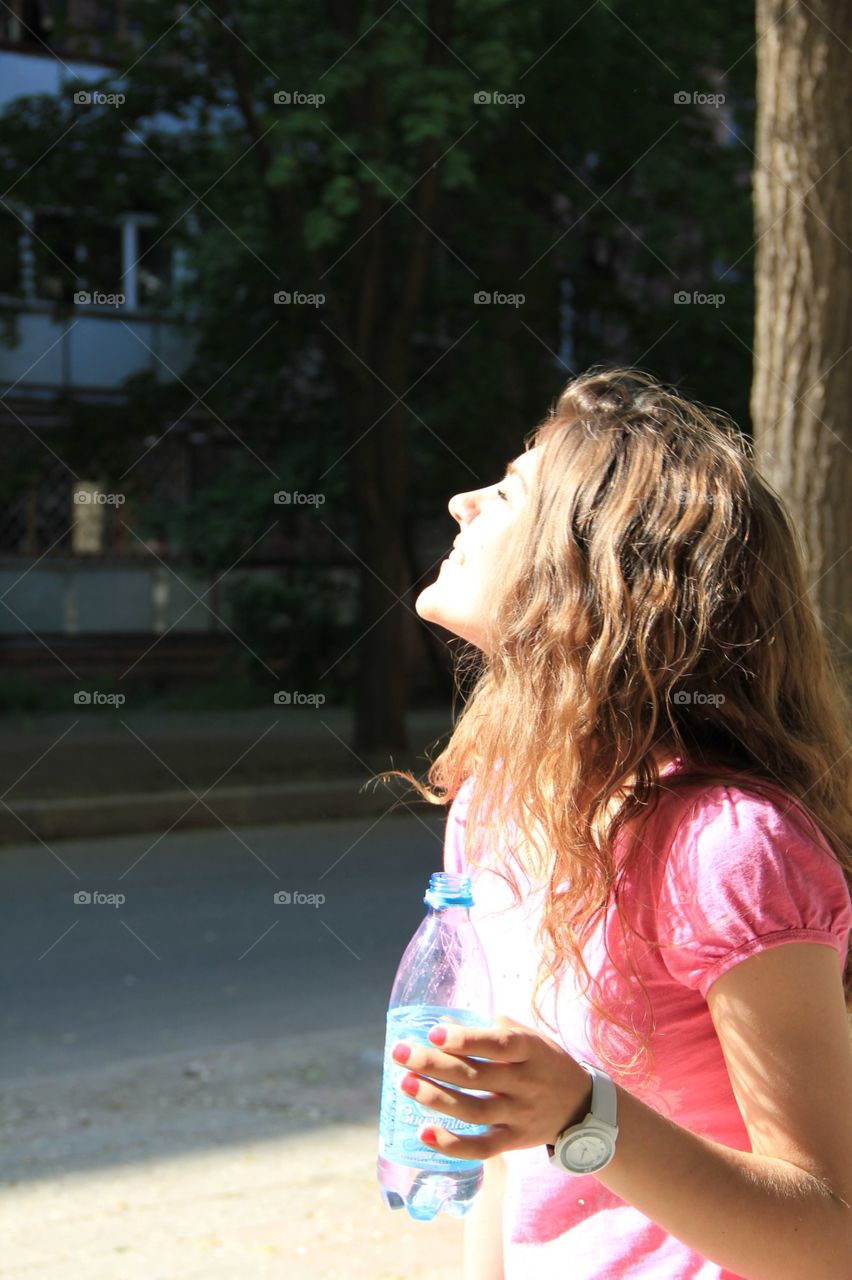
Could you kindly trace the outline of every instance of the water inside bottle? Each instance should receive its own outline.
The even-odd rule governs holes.
[[[439,1210],[458,1218],[467,1213],[482,1182],[482,1161],[458,1159],[433,1150],[419,1141],[416,1133],[424,1125],[433,1123],[461,1135],[470,1136],[487,1132],[487,1126],[471,1124],[422,1105],[399,1090],[398,1083],[409,1068],[396,1063],[389,1055],[394,1044],[401,1039],[428,1044],[427,1034],[432,1025],[445,1017],[469,1026],[486,1026],[488,1022],[469,1010],[426,1005],[392,1007],[388,1012],[381,1100],[378,1171],[383,1200],[391,1208],[406,1208],[411,1217],[420,1220],[431,1220]]]

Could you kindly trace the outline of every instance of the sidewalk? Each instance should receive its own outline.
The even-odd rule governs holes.
[[[103,1280],[230,1280],[239,1274],[259,1280],[455,1280],[461,1273],[462,1224],[443,1215],[427,1225],[383,1207],[375,1176],[378,1083],[381,1071],[381,1028],[370,1026],[359,1037],[350,1030],[237,1044],[198,1053],[157,1055],[61,1075],[6,1082],[5,1120],[0,1130],[0,1225],[4,1241],[0,1277]]]
[[[19,714],[0,717],[0,844],[192,827],[345,817],[384,812],[393,802],[393,793],[380,783],[361,790],[370,777],[384,767],[410,767],[419,774],[426,770],[425,753],[436,754],[436,740],[450,730],[450,711],[411,712],[408,720],[412,747],[408,759],[360,758],[350,749],[351,715],[344,709],[271,706],[265,709],[179,712],[145,711],[123,713],[85,706],[68,713]]]

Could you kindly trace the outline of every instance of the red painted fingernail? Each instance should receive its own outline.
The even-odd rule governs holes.
[[[437,1141],[437,1136],[435,1130],[430,1127],[421,1130],[419,1135],[421,1142],[435,1144]]]
[[[407,1062],[411,1053],[411,1049],[409,1045],[399,1043],[393,1047],[391,1057],[398,1063],[403,1064]]]
[[[446,1042],[447,1032],[446,1028],[440,1025],[433,1025],[428,1032],[428,1038],[433,1044],[442,1045]]]
[[[400,1087],[403,1091],[411,1096],[416,1095],[419,1085],[418,1079],[411,1073],[407,1073],[400,1083]]]

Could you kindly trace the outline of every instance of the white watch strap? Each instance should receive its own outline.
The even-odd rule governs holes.
[[[592,1077],[592,1090],[591,1111],[595,1118],[612,1127],[617,1129],[617,1097],[615,1085],[610,1077],[606,1073],[584,1061],[579,1063]]]

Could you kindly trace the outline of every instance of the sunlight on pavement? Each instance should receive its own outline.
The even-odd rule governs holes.
[[[443,1218],[422,1225],[383,1207],[374,1174],[376,1135],[373,1127],[345,1125],[250,1145],[214,1147],[200,1155],[127,1164],[4,1188],[0,1213],[0,1233],[5,1241],[0,1276],[57,1280],[216,1280],[284,1278],[292,1280],[457,1280],[461,1273],[462,1223]]]

